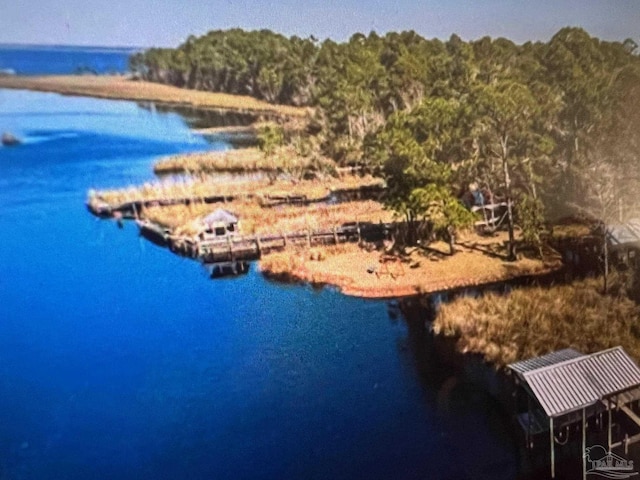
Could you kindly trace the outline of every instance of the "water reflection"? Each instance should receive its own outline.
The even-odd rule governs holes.
[[[408,328],[406,342],[399,344],[401,352],[409,351],[417,374],[424,388],[426,402],[436,409],[443,425],[442,441],[446,443],[451,459],[458,467],[457,478],[480,479],[512,479],[517,477],[519,468],[517,442],[511,426],[509,414],[488,391],[486,384],[474,375],[473,358],[466,359],[454,353],[455,346],[451,342],[435,337],[431,331],[431,322],[438,306],[448,299],[446,295],[437,294],[423,299],[411,299],[388,303],[388,313],[393,322],[398,320],[397,312],[402,311],[402,319]],[[470,294],[478,294],[473,292],[464,292]]]

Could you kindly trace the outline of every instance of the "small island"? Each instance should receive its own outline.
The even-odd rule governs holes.
[[[8,132],[4,132],[1,137],[0,139],[0,143],[5,146],[14,146],[18,145],[22,143],[21,140],[14,135]]]

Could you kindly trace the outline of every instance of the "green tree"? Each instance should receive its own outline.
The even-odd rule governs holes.
[[[547,151],[548,146],[546,137],[536,130],[536,122],[540,113],[540,105],[530,89],[524,84],[513,81],[499,81],[494,84],[483,86],[477,93],[477,107],[480,114],[475,133],[478,139],[480,156],[490,163],[497,162],[502,170],[502,185],[507,207],[507,217],[509,237],[508,256],[509,260],[516,260],[513,210],[514,198],[513,178],[515,173],[524,178],[529,178],[531,186],[535,187],[535,182],[530,172],[533,170],[530,163]],[[534,187],[533,194],[537,194]]]
[[[258,132],[258,145],[267,160],[275,160],[280,148],[284,145],[285,139],[283,127],[274,123],[268,123],[262,126],[261,126]],[[282,169],[278,168],[268,169],[268,175],[270,183],[273,183],[277,178],[279,174],[283,173]]]
[[[390,117],[388,122],[375,138],[371,145],[372,155],[377,155],[388,184],[387,205],[396,212],[404,216],[408,227],[407,244],[416,244],[422,226],[429,222],[442,232],[445,224],[450,230],[450,239],[464,217],[454,205],[458,200],[453,196],[451,187],[452,172],[451,163],[461,155],[460,142],[464,135],[459,126],[465,123],[460,121],[465,110],[457,100],[446,100],[437,98],[426,100],[410,112],[397,112]]]
[[[430,221],[435,232],[440,234],[448,240],[451,255],[455,254],[455,238],[458,230],[469,226],[474,222],[474,217],[471,212],[462,205],[458,199],[453,196],[450,190],[446,186],[431,184],[411,191],[409,203],[427,219]]]

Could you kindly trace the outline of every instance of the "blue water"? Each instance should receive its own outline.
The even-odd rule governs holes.
[[[21,75],[66,74],[78,73],[83,70],[100,74],[113,73],[125,73],[128,69],[128,57],[137,49],[129,48],[72,47],[60,46],[26,46],[4,45],[0,44],[0,70],[10,69]]]
[[[228,147],[224,144],[208,144],[192,134],[179,115],[152,113],[131,103],[59,96],[54,94],[0,90],[0,131],[12,131],[26,141],[21,147],[0,148],[0,367],[0,480],[115,479],[432,479],[513,478],[514,457],[495,434],[489,418],[466,406],[453,421],[437,413],[435,389],[418,369],[420,346],[404,321],[390,319],[385,303],[348,298],[334,291],[270,283],[255,271],[236,279],[210,281],[202,267],[142,240],[132,223],[119,230],[113,222],[95,219],[83,207],[87,189],[138,184],[152,179],[151,164],[159,155]]]

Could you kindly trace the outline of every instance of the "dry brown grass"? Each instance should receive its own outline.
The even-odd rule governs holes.
[[[245,186],[241,183],[229,183],[223,184],[204,176],[179,180],[173,179],[146,183],[142,185],[112,190],[92,191],[88,196],[98,198],[113,206],[128,202],[151,200],[164,200],[180,198],[186,198],[203,197],[217,195],[232,195],[241,193]]]
[[[590,225],[586,223],[579,223],[566,223],[554,225],[552,230],[554,239],[560,239],[579,238],[587,236],[592,233],[592,229]]]
[[[370,298],[395,298],[504,281],[525,275],[538,275],[558,269],[562,263],[557,256],[549,257],[545,261],[529,258],[521,258],[514,262],[508,262],[492,252],[507,254],[503,243],[507,234],[502,232],[494,238],[495,248],[491,248],[491,255],[479,249],[457,245],[458,253],[452,256],[447,255],[448,247],[443,241],[430,245],[429,253],[414,249],[401,257],[387,255],[378,250],[369,251],[350,244],[345,251],[335,255],[327,255],[323,261],[313,261],[304,255],[298,255],[289,260],[289,255],[282,255],[272,260],[271,255],[261,259],[261,269],[266,275],[284,279],[332,284],[340,288],[347,295]]]
[[[176,229],[176,233],[191,235],[197,232],[200,218],[221,207],[233,212],[240,220],[240,233],[245,235],[258,234],[264,235],[311,230],[330,229],[344,223],[356,221],[365,222],[391,221],[391,213],[383,208],[380,203],[373,201],[357,201],[331,205],[316,204],[308,206],[282,205],[275,207],[264,207],[252,200],[237,200],[221,204],[212,205],[208,204],[178,205],[166,207],[154,207],[145,209],[142,213],[144,217],[169,228]]]
[[[345,176],[337,178],[329,177],[322,180],[293,181],[283,180],[272,182],[265,178],[257,180],[251,177],[237,176],[234,180],[201,174],[193,176],[183,180],[172,179],[146,183],[142,185],[113,190],[91,191],[88,197],[94,197],[112,205],[117,205],[128,202],[136,201],[217,196],[262,197],[278,195],[305,195],[309,200],[325,198],[332,191],[341,189],[356,188],[375,185],[381,185],[382,181],[373,177]]]
[[[360,247],[354,244],[346,244],[332,245],[309,249],[300,248],[292,249],[267,255],[260,260],[260,271],[271,277],[282,281],[293,282],[308,282],[314,284],[320,284],[332,283],[338,285],[342,284],[337,279],[337,277],[332,280],[327,278],[324,274],[315,274],[306,267],[311,263],[323,262],[337,256],[344,255],[361,251]],[[304,271],[307,275],[300,275]]]
[[[274,155],[268,157],[257,148],[251,148],[232,150],[221,152],[203,152],[171,156],[160,160],[154,166],[154,173],[159,174],[182,172],[226,172],[239,173],[260,171],[267,172],[301,172],[312,167],[327,170],[335,167],[335,163],[328,159],[314,160],[308,157],[303,157],[297,154],[292,147],[280,148]]]
[[[165,85],[142,81],[134,81],[125,76],[118,75],[102,76],[93,76],[89,75],[77,76],[43,76],[35,77],[13,76],[0,76],[0,88],[9,88],[53,92],[69,95],[76,95],[112,99],[155,102],[191,106],[196,108],[217,109],[226,109],[246,111],[271,113],[283,116],[304,116],[308,114],[308,109],[282,105],[274,105],[258,100],[253,97],[191,90]]]
[[[602,284],[602,279],[589,279],[569,285],[546,288],[524,288],[512,291],[509,295],[488,294],[478,299],[460,298],[449,304],[442,305],[434,324],[435,332],[442,335],[457,338],[459,351],[481,354],[488,362],[501,366],[520,360],[542,355],[559,349],[571,347],[586,354],[619,345],[636,359],[640,359],[640,307],[624,296],[602,295],[600,291]]]

